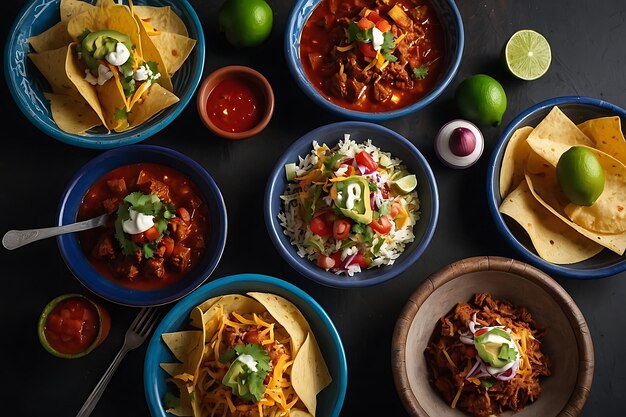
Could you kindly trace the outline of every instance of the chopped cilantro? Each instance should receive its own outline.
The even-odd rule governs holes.
[[[391,50],[395,48],[395,40],[393,34],[389,31],[383,33],[383,42],[381,46],[382,50],[383,49]]]
[[[373,40],[373,35],[372,28],[364,30],[361,30],[357,33],[355,37],[356,41],[363,43],[369,43]]]
[[[489,379],[480,379],[480,386],[481,386],[485,388],[489,388],[494,385],[495,381],[491,378],[487,378]]]
[[[173,409],[179,406],[180,404],[180,398],[174,394],[168,391],[169,392],[166,392],[163,398],[163,405],[164,405],[166,409]]]
[[[352,43],[356,38],[357,33],[361,32],[358,26],[355,22],[351,22],[348,26],[346,30],[346,35],[347,41],[348,43]]]
[[[378,190],[378,186],[374,183],[370,182],[368,182],[368,186],[370,191],[374,192]]]
[[[378,256],[381,247],[385,240],[384,238],[377,238],[377,239],[376,243],[372,246],[371,251],[375,256]]]
[[[418,79],[424,79],[426,78],[428,74],[429,68],[428,64],[424,64],[419,67],[413,69],[413,76]]]
[[[339,161],[345,157],[346,156],[340,153],[334,153],[334,154],[324,161],[324,168],[322,172],[326,174],[331,172],[335,167]]]
[[[391,209],[391,203],[388,201],[384,201],[379,208],[379,214],[382,215],[387,215],[390,213]]]
[[[236,356],[236,351],[233,349],[229,349],[220,355],[220,356],[218,360],[222,363],[231,362]]]
[[[270,369],[270,359],[266,350],[260,344],[247,344],[243,345],[237,345],[234,349],[237,354],[237,359],[233,360],[228,370],[222,379],[222,383],[232,389],[233,394],[247,401],[256,402],[262,400],[266,388],[263,382]],[[244,361],[238,360],[242,355],[246,355],[250,357],[254,360],[256,370],[251,369]]]
[[[116,120],[123,120],[127,119],[128,113],[125,107],[121,108],[116,108],[114,114],[115,121]]]
[[[352,227],[351,229],[352,233],[357,234],[361,234],[365,233],[365,226],[361,225],[363,224],[355,223]]]

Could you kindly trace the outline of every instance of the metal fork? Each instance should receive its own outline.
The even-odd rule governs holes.
[[[115,357],[110,365],[78,413],[76,417],[85,417],[89,416],[95,407],[106,387],[121,361],[127,352],[138,347],[144,342],[156,323],[159,316],[157,307],[143,307],[126,332],[123,346]]]

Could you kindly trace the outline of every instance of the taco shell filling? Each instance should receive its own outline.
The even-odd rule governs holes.
[[[315,416],[317,394],[332,381],[331,377],[318,345],[307,321],[295,305],[282,297],[272,294],[253,292],[246,295],[232,294],[212,298],[195,307],[190,314],[190,326],[200,329],[162,334],[162,339],[179,363],[161,363],[161,368],[170,375],[170,380],[178,389],[178,401],[166,411],[175,415],[207,416],[214,412],[226,415],[236,415],[247,410],[263,416],[279,411],[286,411],[295,416]],[[200,336],[188,337],[189,332],[195,335],[204,335],[201,343]],[[199,361],[197,354],[201,350],[203,354]],[[256,385],[246,381],[256,379]]]

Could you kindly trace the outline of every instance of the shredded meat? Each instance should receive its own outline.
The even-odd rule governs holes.
[[[430,381],[446,402],[452,404],[460,391],[455,407],[477,417],[487,417],[500,414],[506,411],[519,411],[538,398],[541,393],[541,379],[550,375],[550,360],[541,350],[541,339],[544,332],[536,327],[529,311],[524,307],[517,307],[508,301],[493,299],[489,293],[476,293],[468,303],[459,303],[446,315],[438,321],[428,346],[424,353],[430,375]],[[501,326],[510,330],[513,335],[527,334],[525,358],[530,364],[523,375],[519,372],[509,381],[498,380],[492,377],[470,378],[478,380],[473,382],[467,378],[471,368],[476,362],[477,351],[473,345],[463,343],[459,336],[463,334],[471,334],[467,323],[475,318],[479,326]]]

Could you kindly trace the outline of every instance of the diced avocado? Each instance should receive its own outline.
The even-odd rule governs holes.
[[[240,376],[246,373],[244,368],[244,364],[240,361],[234,360],[231,365],[227,372],[224,376],[222,382],[225,385],[231,388],[234,392],[238,393],[242,387],[246,387],[240,383]],[[247,388],[244,389],[247,391]]]
[[[483,361],[496,368],[500,368],[511,362],[515,359],[515,355],[511,355],[514,351],[505,343],[501,343],[490,341],[490,335],[511,341],[510,335],[505,331],[498,328],[494,328],[483,334],[474,338],[474,344],[479,356]]]
[[[85,35],[79,45],[79,49],[82,57],[88,67],[95,70],[99,64],[99,60],[104,58],[109,53],[115,51],[117,43],[120,42],[124,44],[132,52],[133,47],[128,35],[112,30],[98,30],[100,31],[91,32]]]
[[[295,180],[297,167],[295,163],[289,163],[285,165],[285,172],[287,180],[287,181],[291,181]]]

